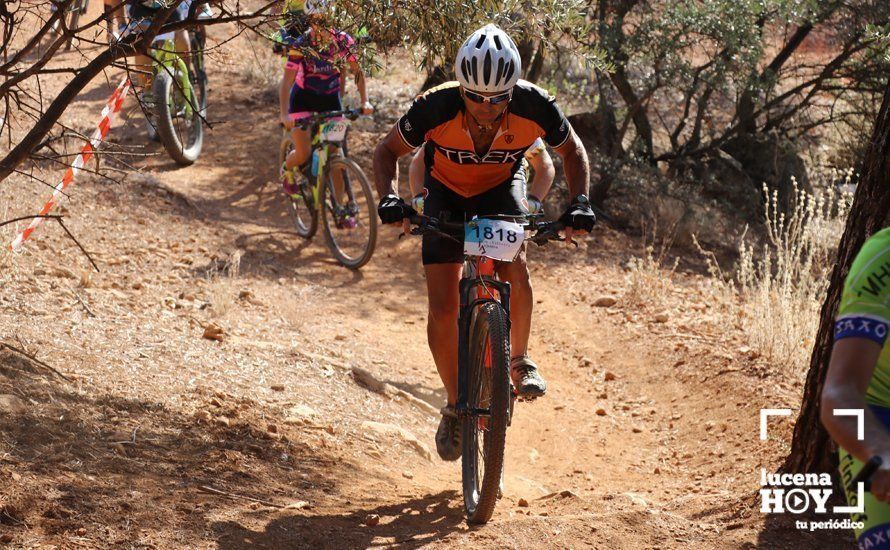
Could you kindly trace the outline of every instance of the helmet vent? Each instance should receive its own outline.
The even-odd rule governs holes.
[[[486,39],[486,35],[482,34],[479,38],[476,43],[475,48],[480,50],[482,46]]]
[[[504,79],[506,81],[510,81],[513,75],[515,70],[515,66],[513,61],[509,61],[507,65],[506,72]]]
[[[492,37],[496,45],[498,50],[502,50],[504,48],[503,47],[500,40],[500,38],[496,35]]]
[[[486,52],[484,59],[483,66],[483,81],[486,86],[491,82],[492,78],[492,61],[490,52]]]

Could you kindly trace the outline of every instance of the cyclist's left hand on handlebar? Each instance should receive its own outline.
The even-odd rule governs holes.
[[[364,115],[370,115],[374,113],[374,108],[371,104],[371,103],[366,101],[363,105],[361,109],[361,113]]]
[[[593,228],[596,222],[596,216],[592,209],[588,198],[583,194],[577,196],[559,219],[565,226],[566,241],[572,243],[575,231],[586,232],[590,232]]]

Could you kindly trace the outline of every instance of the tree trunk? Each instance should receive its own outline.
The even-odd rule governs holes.
[[[533,83],[537,83],[541,76],[544,68],[545,52],[545,44],[539,40],[537,48],[526,73],[525,79]]]
[[[632,120],[643,149],[642,153],[648,161],[652,162],[654,155],[653,132],[644,98],[639,98],[633,88],[623,66],[618,65],[610,75],[615,88],[621,96],[628,109],[628,115]]]
[[[790,453],[781,467],[782,472],[802,473],[831,471],[835,465],[829,436],[820,421],[820,399],[833,345],[833,321],[840,299],[844,279],[853,260],[867,238],[890,223],[890,82],[888,82],[881,107],[864,161],[864,171],[855,193],[852,207],[839,246],[837,260],[831,276],[829,291],[821,311],[820,323],[811,360],[799,416],[795,425]]]

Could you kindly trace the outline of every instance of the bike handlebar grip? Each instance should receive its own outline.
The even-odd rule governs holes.
[[[865,490],[870,492],[870,477],[883,465],[883,459],[879,456],[875,455],[867,462],[860,471],[853,479],[851,482],[851,488],[854,493],[857,489],[858,483],[863,482],[865,483]]]

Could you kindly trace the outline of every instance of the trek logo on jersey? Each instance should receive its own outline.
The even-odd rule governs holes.
[[[889,326],[887,321],[878,317],[867,316],[861,315],[847,315],[838,318],[835,323],[834,337],[835,341],[845,338],[854,337],[865,338],[873,341],[883,346],[887,338]]]
[[[481,157],[473,151],[454,149],[435,144],[436,150],[452,162],[463,165],[468,164],[512,164],[521,160],[526,148],[511,150],[491,150],[485,156]]]

